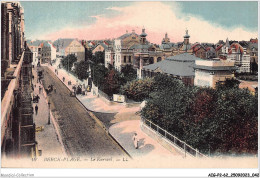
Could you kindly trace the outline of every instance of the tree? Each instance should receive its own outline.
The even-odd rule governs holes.
[[[184,85],[181,81],[165,75],[159,75],[153,78],[152,89],[147,98],[147,104],[140,112],[142,117],[148,119],[184,141],[193,147],[204,153],[212,152],[215,153],[230,153],[234,154],[247,153],[251,153],[256,154],[258,149],[257,144],[258,122],[257,124],[258,108],[258,92],[254,96],[246,89],[239,89],[236,81],[232,80],[228,80],[222,85],[216,89],[208,88],[189,87]],[[125,91],[129,93],[132,92],[142,93],[147,90],[138,91],[134,86],[130,91],[128,86]]]
[[[227,79],[223,82],[218,82],[216,86],[216,87],[218,90],[225,89],[235,88],[239,88],[240,81],[237,80],[233,78],[229,79]]]
[[[90,49],[86,48],[85,49],[85,61],[93,60],[91,59],[93,58],[92,51]]]
[[[61,60],[61,63],[64,69],[71,71],[71,69],[73,65],[77,60],[76,56],[74,54],[70,54],[68,55],[64,58]]]
[[[102,91],[105,87],[105,79],[108,73],[108,69],[107,68],[106,69],[104,65],[92,64],[91,67],[91,73],[92,79],[95,85],[99,87]]]
[[[124,84],[128,82],[129,81],[135,80],[137,77],[137,73],[136,69],[134,69],[132,65],[127,65],[123,67],[122,66],[121,72],[122,76],[121,80],[122,78],[122,83]]]
[[[127,96],[127,98],[132,99],[136,101],[142,101],[148,98],[150,93],[153,89],[153,79],[151,78],[147,78],[145,79],[139,80],[135,80],[128,82],[123,86],[120,89],[120,93]]]
[[[119,73],[114,69],[110,69],[112,70],[109,70],[108,74],[105,79],[105,81],[104,92],[110,96],[114,95],[112,94],[116,94],[118,93],[120,88],[119,79]]]
[[[99,52],[95,52],[95,54],[92,59],[94,63],[99,64],[99,63],[104,64],[105,62],[105,55],[103,51],[97,51]]]
[[[87,71],[88,71],[89,67],[89,66],[88,62],[84,61],[80,61],[79,63],[75,63],[75,73],[80,80],[83,80],[88,78],[89,74]]]

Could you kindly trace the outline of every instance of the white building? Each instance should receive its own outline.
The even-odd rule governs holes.
[[[107,49],[105,52],[105,67],[108,68],[108,66],[110,63],[113,67],[114,65],[114,63],[115,53],[113,49],[114,48],[109,48],[111,49]]]
[[[246,53],[246,48],[244,48],[238,43],[233,43],[230,47],[227,56],[227,60],[231,60],[235,61],[235,65],[239,67],[237,72],[241,73],[242,72],[250,73],[250,55]]]
[[[39,53],[41,52],[38,52],[42,50],[40,50],[41,48],[41,44],[45,43],[46,42],[48,41],[39,40],[35,40],[37,41],[30,41],[28,42],[28,46],[31,51],[33,54],[33,60],[32,64],[36,66],[40,58]]]
[[[216,58],[212,60],[197,60],[196,59],[194,68],[195,70],[195,75],[194,84],[195,86],[210,87],[215,88],[217,83],[218,82],[222,82],[226,80],[226,79],[230,79],[234,77],[234,73],[236,69],[235,65],[235,61],[219,60],[221,59]]]
[[[249,73],[250,71],[250,55],[246,53],[246,48],[243,48],[239,43],[235,42],[230,45],[229,42],[228,38],[226,41],[226,44],[222,46],[221,53],[220,57],[223,59],[232,60],[230,61],[235,61],[235,64],[238,68],[237,72],[239,73],[244,72]]]

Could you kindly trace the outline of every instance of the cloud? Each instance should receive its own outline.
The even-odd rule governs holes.
[[[113,11],[117,11],[119,14],[112,17],[102,14],[103,15],[92,16],[97,20],[93,24],[83,27],[63,27],[65,29],[44,35],[43,38],[54,40],[58,38],[74,38],[90,40],[99,39],[117,38],[123,34],[128,30],[129,32],[133,29],[135,29],[136,33],[141,33],[142,27],[145,27],[147,35],[148,33],[147,39],[151,42],[156,43],[160,43],[166,31],[172,42],[183,41],[183,37],[187,28],[191,37],[190,42],[212,42],[216,43],[219,39],[225,40],[227,37],[231,40],[247,40],[258,37],[257,31],[253,32],[249,31],[242,27],[240,27],[229,29],[225,28],[220,25],[206,21],[199,17],[181,14],[180,7],[177,2],[173,2],[171,6],[169,4],[161,2],[134,2],[132,5],[124,7],[111,7],[106,9]]]

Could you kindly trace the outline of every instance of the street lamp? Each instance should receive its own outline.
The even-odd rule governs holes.
[[[50,104],[51,104],[49,100],[48,102],[48,125],[50,125]]]

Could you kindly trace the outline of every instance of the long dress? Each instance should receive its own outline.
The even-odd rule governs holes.
[[[136,134],[135,136],[133,136],[134,145],[137,150],[138,147],[138,139]]]

